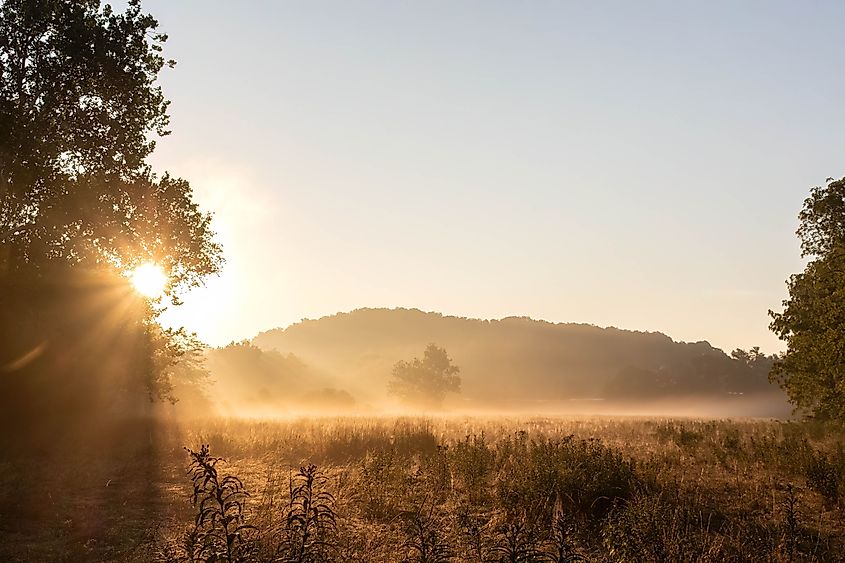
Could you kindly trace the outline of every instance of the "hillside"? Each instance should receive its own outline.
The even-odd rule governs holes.
[[[491,320],[468,319],[409,309],[359,309],[260,333],[252,342],[260,348],[294,355],[339,387],[368,402],[383,399],[392,364],[399,360],[419,356],[428,342],[444,346],[460,369],[464,387],[460,401],[501,405],[514,402],[557,401],[584,399],[652,399],[682,396],[723,397],[777,392],[766,381],[769,357],[757,363],[736,360],[705,342],[690,343],[676,342],[662,333],[639,332],[581,324],[552,323],[520,317]]]

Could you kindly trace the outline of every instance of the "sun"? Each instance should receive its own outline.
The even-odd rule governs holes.
[[[144,263],[135,268],[130,275],[131,283],[138,292],[149,298],[157,298],[162,296],[167,282],[167,277],[159,266],[153,263]]]

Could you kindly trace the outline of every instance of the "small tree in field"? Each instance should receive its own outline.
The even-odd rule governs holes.
[[[388,384],[388,393],[397,397],[404,403],[430,407],[440,407],[448,392],[459,392],[461,381],[459,374],[459,367],[453,365],[445,349],[439,347],[434,344],[429,344],[425,350],[423,359],[415,358],[411,361],[399,361],[393,367],[391,380]]]

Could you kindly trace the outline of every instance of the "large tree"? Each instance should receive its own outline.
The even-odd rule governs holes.
[[[213,241],[209,217],[196,207],[187,181],[154,175],[146,160],[155,146],[154,136],[168,134],[167,102],[156,82],[160,71],[169,63],[161,53],[166,36],[156,32],[158,24],[152,16],[143,13],[138,0],[131,0],[125,13],[116,13],[107,5],[101,8],[99,0],[3,0],[0,4],[0,271],[41,270],[59,265],[126,270],[141,261],[154,260],[167,271],[172,291],[187,289],[220,268],[221,248]]]
[[[770,377],[785,389],[796,408],[805,414],[819,418],[845,420],[845,178],[838,180],[828,179],[825,185],[813,188],[799,216],[800,226],[797,232],[801,242],[802,255],[808,262],[803,272],[792,276],[788,281],[789,298],[783,302],[783,312],[770,312],[772,320],[770,327],[787,346],[786,352],[776,361]]]
[[[399,361],[393,366],[392,377],[388,384],[388,392],[396,396],[403,402],[410,405],[437,408],[442,405],[447,393],[460,391],[461,380],[459,374],[459,368],[453,364],[445,349],[430,343],[425,350],[423,359],[415,358],[410,361]]]
[[[19,371],[41,357],[44,380],[35,391],[53,387],[54,377],[95,379],[95,370],[111,383],[118,380],[114,370],[124,369],[127,383],[142,381],[152,396],[168,395],[168,374],[175,360],[191,352],[196,344],[185,331],[164,331],[156,322],[159,307],[116,289],[128,287],[125,274],[141,262],[156,262],[168,279],[166,294],[178,303],[178,296],[221,268],[223,255],[211,229],[211,217],[196,206],[190,185],[184,179],[155,174],[146,160],[155,147],[155,137],[168,134],[168,104],[157,82],[160,71],[173,64],[162,55],[166,36],[157,31],[158,21],[142,11],[139,0],[130,0],[125,11],[118,12],[96,0],[0,0],[0,302],[0,371],[12,365],[23,382],[38,379]]]

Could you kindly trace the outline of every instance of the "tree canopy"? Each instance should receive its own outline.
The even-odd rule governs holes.
[[[461,380],[458,374],[460,370],[457,366],[453,365],[445,349],[439,347],[434,344],[429,344],[425,350],[423,359],[414,358],[410,361],[399,361],[393,366],[391,379],[388,384],[389,393],[396,396],[404,403],[420,406],[431,407],[441,407],[447,393],[460,391]]]
[[[213,241],[209,215],[197,209],[188,182],[168,176],[156,177],[146,160],[155,146],[154,136],[168,134],[168,103],[156,81],[161,70],[170,63],[161,55],[166,36],[157,32],[158,22],[141,11],[139,0],[131,0],[125,12],[117,13],[97,0],[4,0],[0,5],[0,272],[37,271],[60,266],[115,269],[122,272],[143,261],[155,261],[168,273],[170,293],[198,285],[204,276],[218,271],[222,261],[221,247]]]
[[[158,21],[142,11],[139,0],[130,0],[122,13],[96,0],[0,0],[0,298],[4,302],[0,316],[0,371],[15,369],[16,377],[6,378],[0,391],[9,402],[28,403],[12,392],[31,385],[31,393],[66,395],[75,387],[79,396],[93,396],[107,388],[139,396],[142,386],[150,397],[171,396],[170,378],[175,362],[193,356],[199,343],[185,330],[164,330],[156,321],[160,307],[130,291],[126,273],[144,262],[154,262],[167,278],[165,293],[177,305],[180,295],[222,268],[222,249],[214,239],[210,215],[199,209],[188,181],[153,171],[147,160],[160,136],[168,135],[168,103],[157,81],[161,70],[174,64],[162,55],[167,36],[158,32]]]
[[[796,408],[803,413],[819,418],[845,420],[845,298],[845,178],[838,180],[828,179],[825,185],[813,188],[799,216],[800,224],[797,234],[801,242],[802,255],[808,262],[803,272],[792,276],[788,281],[789,298],[783,302],[783,312],[770,312],[772,319],[770,327],[787,346],[786,353],[775,362],[771,377],[785,389]]]

